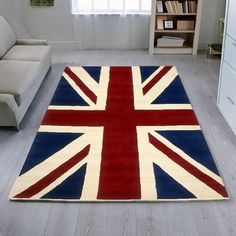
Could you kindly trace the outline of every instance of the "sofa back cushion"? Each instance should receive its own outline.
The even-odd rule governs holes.
[[[16,42],[16,36],[12,30],[10,26],[5,19],[1,16],[0,17],[0,57],[2,57]]]

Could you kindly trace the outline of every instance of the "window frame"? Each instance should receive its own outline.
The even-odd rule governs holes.
[[[139,9],[137,10],[126,10],[124,6],[125,6],[125,0],[121,0],[123,1],[123,9],[121,10],[117,10],[109,9],[109,4],[110,0],[107,0],[107,9],[105,10],[98,10],[94,9],[94,4],[93,4],[95,0],[91,0],[92,4],[92,6],[90,10],[80,10],[78,4],[78,0],[71,0],[72,7],[72,11],[71,11],[73,15],[151,15],[151,7],[152,1],[150,0],[150,9],[148,10],[142,10],[142,2],[147,0],[139,0]]]

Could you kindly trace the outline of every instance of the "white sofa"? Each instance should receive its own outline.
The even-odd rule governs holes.
[[[41,84],[51,65],[51,51],[46,40],[17,39],[10,26],[4,18],[0,16],[0,126],[13,126],[19,128],[19,125],[23,118],[31,103]]]

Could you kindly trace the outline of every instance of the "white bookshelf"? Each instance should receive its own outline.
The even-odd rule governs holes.
[[[168,13],[166,12],[158,13],[156,9],[156,0],[152,0],[152,10],[150,24],[149,52],[151,54],[191,54],[195,55],[197,54],[199,35],[203,0],[197,0],[197,13]],[[169,30],[163,29],[157,29],[157,20],[159,16],[163,16],[167,17],[167,20],[173,20],[175,23],[179,19],[194,20],[195,24],[194,29],[190,30],[183,30],[173,29]],[[162,36],[175,36],[180,37],[186,39],[185,45],[182,47],[157,47],[157,38],[160,38]],[[163,0],[163,5],[165,4],[165,0]],[[164,9],[165,11],[165,6]]]

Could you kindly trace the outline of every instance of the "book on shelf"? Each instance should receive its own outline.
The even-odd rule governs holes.
[[[156,12],[159,13],[163,13],[164,12],[163,5],[163,1],[156,1]]]
[[[167,8],[167,13],[173,13],[174,12],[174,8],[172,8],[172,6],[170,2],[171,1],[167,1],[166,3],[165,1],[166,10]]]
[[[171,2],[171,3],[174,9],[174,13],[178,13],[179,9],[178,8],[178,2],[176,1],[175,1]]]
[[[196,1],[188,1],[188,7],[189,13],[196,13],[197,11],[197,5]]]
[[[184,13],[183,10],[183,8],[182,3],[176,1],[177,7],[177,13]]]
[[[179,1],[165,1],[165,7],[167,11],[167,13],[196,13],[197,11],[197,2],[194,0],[189,1],[185,0],[181,0]],[[162,1],[158,1],[156,2],[160,2]]]
[[[180,37],[172,36],[162,36],[162,37],[157,39],[157,47],[183,47],[184,45],[185,39]]]
[[[185,11],[183,12],[188,13],[189,13],[188,8],[188,2],[186,0],[183,4],[184,6]]]
[[[178,36],[175,36],[166,35],[162,36],[163,39],[167,39],[174,40],[172,39],[177,40],[183,40],[183,38]]]
[[[179,3],[180,8],[180,12],[182,13],[186,13],[185,12],[183,9],[183,4],[181,3]]]

